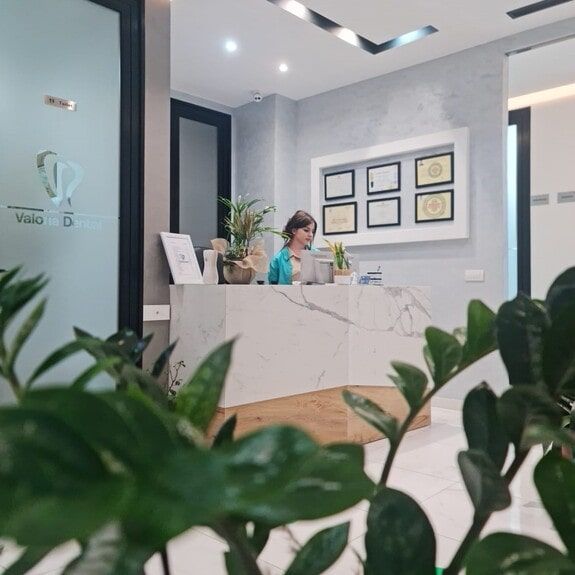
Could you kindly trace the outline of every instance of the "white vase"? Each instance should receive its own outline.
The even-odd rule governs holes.
[[[204,250],[203,254],[204,260],[203,283],[209,285],[214,285],[218,284],[219,278],[217,267],[218,252],[214,250]]]

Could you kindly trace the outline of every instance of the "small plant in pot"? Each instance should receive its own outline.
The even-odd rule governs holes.
[[[351,279],[352,269],[351,271],[350,259],[345,247],[342,242],[331,242],[326,239],[325,240],[328,245],[333,256],[333,267],[334,283],[345,284],[349,284]]]
[[[226,281],[231,284],[251,284],[257,272],[262,273],[267,272],[268,259],[263,244],[263,236],[268,233],[283,236],[282,232],[264,224],[265,215],[276,211],[276,206],[267,206],[262,209],[253,207],[262,200],[256,199],[248,200],[239,195],[236,201],[219,196],[219,200],[230,212],[224,220],[224,225],[230,239],[218,238],[211,241],[212,245],[215,250],[223,254],[224,262],[224,276]]]

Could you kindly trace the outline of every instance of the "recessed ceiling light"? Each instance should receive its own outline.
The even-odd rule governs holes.
[[[278,68],[280,72],[284,73],[288,72],[289,68],[287,64],[285,63],[281,63]]]
[[[227,40],[225,44],[225,48],[227,52],[232,53],[236,51],[237,51],[238,47],[237,43],[233,40]]]

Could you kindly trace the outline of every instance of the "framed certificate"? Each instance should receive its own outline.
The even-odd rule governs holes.
[[[421,188],[445,184],[449,184],[454,182],[454,152],[417,158],[415,160],[415,166],[416,188]]]
[[[203,280],[190,236],[185,234],[178,234],[165,232],[161,232],[160,235],[168,261],[174,284],[202,284]]]
[[[401,224],[401,199],[397,197],[387,199],[371,200],[367,202],[367,227],[370,228],[378,227],[397,226]]]
[[[350,202],[341,204],[327,205],[323,205],[323,235],[348,234],[357,232],[357,202]]]
[[[354,197],[355,193],[355,174],[354,170],[348,170],[324,175],[324,197],[326,201],[343,198]]]
[[[392,192],[398,192],[401,188],[401,165],[399,161],[394,163],[367,167],[367,194],[373,194]]]
[[[454,194],[453,190],[445,190],[447,191],[431,192],[415,194],[415,222],[419,223],[443,221],[454,219]]]

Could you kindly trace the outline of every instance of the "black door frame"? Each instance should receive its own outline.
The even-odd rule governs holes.
[[[531,295],[531,219],[530,215],[531,209],[531,107],[509,111],[509,125],[517,125],[517,239],[518,291],[527,295]]]
[[[89,0],[95,3],[118,12],[120,17],[120,166],[119,257],[118,328],[129,327],[141,336],[143,319],[143,223],[144,205],[143,182],[144,130],[144,9],[142,0]]]
[[[231,200],[231,115],[219,112],[193,104],[171,98],[171,137],[170,160],[171,165],[170,222],[170,232],[179,234],[180,204],[179,198],[180,148],[180,118],[184,118],[213,126],[217,128],[217,153],[218,195]],[[224,220],[228,213],[224,205],[218,202],[217,213],[218,237],[227,237],[224,225]]]

